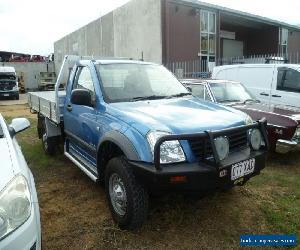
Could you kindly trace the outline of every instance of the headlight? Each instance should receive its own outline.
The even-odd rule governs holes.
[[[15,230],[21,225],[29,218],[31,211],[31,198],[29,190],[27,181],[23,175],[17,175],[5,188],[5,189],[0,192],[0,239],[4,237],[9,233]]]
[[[250,141],[251,147],[255,150],[259,150],[262,144],[262,139],[261,132],[257,129],[254,129],[250,130]]]
[[[216,149],[218,155],[220,160],[223,160],[228,156],[229,152],[229,142],[227,138],[228,137],[218,137],[214,139],[214,141]]]
[[[167,141],[162,143],[160,147],[160,163],[170,163],[181,162],[186,160],[183,150],[178,140],[174,140],[176,141]],[[156,131],[152,131],[147,134],[147,138],[152,154],[153,157],[154,153],[154,147],[159,138],[170,134],[166,132]]]
[[[293,139],[298,140],[300,141],[300,127],[299,125],[296,129],[295,133],[293,137]]]
[[[14,91],[18,91],[19,89],[17,85],[16,84],[13,88]]]
[[[254,123],[252,118],[248,115],[247,115],[245,119],[245,125],[250,125]]]

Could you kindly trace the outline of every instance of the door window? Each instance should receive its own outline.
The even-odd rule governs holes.
[[[92,77],[90,71],[88,67],[79,67],[77,70],[74,84],[73,85],[73,89],[84,89],[88,90],[91,94],[92,98],[92,100],[95,100],[95,92],[94,85],[92,79]]]
[[[277,90],[280,90],[292,92],[300,92],[300,72],[292,69],[283,68],[279,68],[278,70],[277,81]]]

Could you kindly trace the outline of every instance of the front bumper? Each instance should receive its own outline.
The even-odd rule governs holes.
[[[221,162],[217,169],[213,164],[201,163],[182,163],[166,165],[159,170],[155,168],[154,164],[150,164],[138,162],[130,162],[135,176],[150,192],[154,193],[173,192],[197,192],[204,193],[230,187],[236,185],[240,185],[245,183],[252,177],[259,174],[261,170],[265,167],[265,162],[266,154],[264,150],[256,151],[252,151],[249,148],[233,153],[225,160]],[[242,162],[249,159],[255,159],[255,168],[253,172],[238,179],[233,181],[231,179],[231,174],[232,166],[238,162]],[[173,182],[176,178],[180,180],[180,182]]]
[[[33,177],[30,172],[30,182],[32,198],[33,200],[31,214],[27,221],[22,225],[3,239],[0,242],[0,250],[10,250],[14,249],[23,250],[41,250],[41,230],[40,219],[39,206],[37,200],[37,196]]]
[[[0,91],[0,97],[15,97],[19,95],[19,91]]]
[[[234,185],[241,185],[248,181],[253,176],[258,175],[265,166],[266,156],[269,146],[266,130],[267,120],[263,119],[254,124],[242,126],[216,131],[206,131],[195,134],[167,135],[159,138],[154,147],[154,164],[137,162],[131,162],[132,168],[135,175],[141,184],[145,185],[148,190],[156,193],[160,193],[166,191],[201,192],[215,191],[217,189],[225,189]],[[164,141],[181,140],[189,140],[192,139],[205,139],[209,141],[212,151],[212,159],[204,158],[195,163],[183,163],[164,165],[160,165],[160,146]],[[214,139],[220,136],[226,136],[230,133],[252,130],[250,129],[259,129],[263,137],[263,144],[260,150],[256,151],[248,147],[231,152],[229,156],[224,160],[220,160],[215,148]],[[238,166],[242,165],[243,171],[239,178],[231,178],[235,172]],[[248,172],[244,170],[249,168],[249,162],[255,162],[254,169],[251,167],[251,171]]]
[[[276,150],[274,150],[278,153],[284,154],[289,152],[294,151],[300,150],[300,143],[296,141],[292,140],[285,140],[279,139],[276,144]]]

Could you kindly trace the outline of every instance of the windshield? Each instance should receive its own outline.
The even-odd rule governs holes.
[[[204,84],[186,84],[186,85],[191,91],[193,95],[204,100],[208,100],[211,101],[211,99],[208,93]]]
[[[16,80],[16,76],[12,73],[0,73],[0,80],[14,80],[12,81]]]
[[[172,97],[190,95],[186,88],[164,67],[159,65],[126,63],[115,63],[113,64],[96,65],[102,85],[102,90],[104,94],[104,97],[107,102],[115,102],[134,101],[150,99],[158,99]]]
[[[239,83],[227,82],[225,83],[209,83],[212,92],[217,102],[244,102],[248,100],[252,100],[256,101],[255,97],[241,84]]]

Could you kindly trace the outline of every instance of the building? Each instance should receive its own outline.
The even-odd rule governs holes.
[[[200,61],[203,68],[201,72],[216,64],[223,64],[226,58],[243,58],[258,55],[278,55],[283,56],[294,55],[298,63],[298,52],[300,48],[300,27],[259,16],[194,0],[131,0],[131,1],[57,41],[54,45],[55,61],[59,68],[64,54],[91,55],[125,57],[162,63],[166,65],[177,62],[190,61],[195,62]]]

